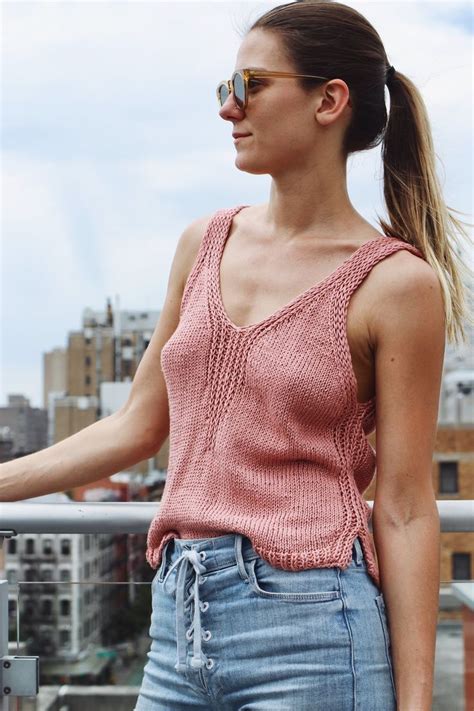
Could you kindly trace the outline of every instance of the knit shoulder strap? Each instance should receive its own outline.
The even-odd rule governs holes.
[[[207,225],[200,244],[195,260],[186,280],[182,296],[180,311],[180,317],[185,307],[193,286],[201,270],[203,265],[208,258],[213,245],[215,244],[216,233],[225,217],[229,212],[229,208],[222,208],[213,213]],[[239,208],[233,208],[236,212]]]
[[[363,245],[367,249],[360,249],[354,255],[354,259],[350,262],[349,267],[344,273],[338,291],[339,300],[347,305],[352,294],[360,285],[376,264],[397,251],[404,249],[423,259],[424,255],[417,247],[399,238],[385,237],[377,238]]]
[[[341,360],[346,377],[342,379],[342,386],[349,389],[348,394],[354,399],[354,407],[357,407],[357,385],[352,365],[352,361],[347,336],[347,315],[350,298],[376,264],[395,252],[404,249],[409,251],[418,257],[424,259],[423,253],[413,245],[398,238],[387,237],[386,239],[375,239],[372,244],[368,244],[366,250],[360,250],[350,267],[344,274],[336,289],[331,291],[331,313],[330,324],[334,350]]]

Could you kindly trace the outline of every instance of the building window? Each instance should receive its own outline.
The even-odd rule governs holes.
[[[452,580],[470,580],[471,576],[471,553],[460,553],[452,553]]]
[[[42,602],[42,614],[46,616],[51,616],[52,614],[52,601],[48,599],[44,599]]]
[[[60,630],[59,633],[59,642],[61,647],[67,646],[70,642],[70,634],[69,630]]]
[[[66,569],[61,569],[60,572],[60,581],[63,582],[68,582],[72,579],[71,578],[70,570]]]
[[[70,555],[71,551],[70,539],[61,539],[61,554],[64,555]]]
[[[17,550],[17,543],[16,539],[12,538],[8,540],[8,553],[11,554],[16,554]]]
[[[86,375],[85,378],[85,385],[90,385],[91,383],[91,379],[89,375]]]
[[[40,638],[40,643],[43,647],[45,653],[48,654],[52,654],[54,650],[54,645],[52,637],[50,634],[43,634]]]
[[[459,493],[458,476],[458,461],[445,461],[443,462],[439,462],[439,493],[446,494]]]
[[[66,599],[61,599],[60,602],[60,615],[63,616],[69,616],[70,614],[70,600]]]
[[[85,359],[85,366],[90,366],[91,364],[91,358],[90,356],[86,356]]]
[[[15,585],[17,582],[17,571],[14,569],[8,569],[7,572],[7,576],[8,584],[11,585]]]
[[[48,538],[49,539],[43,539],[43,554],[46,555],[52,555],[54,551],[53,550],[53,543],[52,539]]]
[[[16,600],[9,599],[8,602],[8,611],[9,617],[15,617],[17,608],[16,605]]]
[[[25,553],[29,555],[31,555],[35,553],[35,543],[34,539],[27,539],[25,545]]]
[[[53,580],[53,571],[49,568],[43,568],[41,573],[41,577],[43,581],[48,582]]]

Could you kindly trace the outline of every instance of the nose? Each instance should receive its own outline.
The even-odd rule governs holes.
[[[227,120],[231,120],[232,118],[236,118],[240,119],[245,112],[244,109],[240,109],[234,100],[232,91],[228,96],[224,103],[219,110],[219,115],[222,119]]]

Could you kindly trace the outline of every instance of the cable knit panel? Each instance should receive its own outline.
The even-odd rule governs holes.
[[[209,222],[182,296],[179,326],[161,350],[161,364],[168,392],[170,416],[170,443],[168,472],[160,508],[149,527],[146,556],[151,567],[158,568],[163,548],[170,538],[206,538],[237,531],[249,537],[255,550],[272,565],[289,570],[350,565],[354,537],[361,537],[370,576],[380,585],[379,571],[372,537],[368,525],[371,509],[362,496],[375,474],[376,455],[366,436],[375,429],[375,398],[361,404],[357,400],[357,383],[352,366],[346,326],[350,297],[378,262],[399,249],[407,249],[423,259],[421,251],[403,240],[381,236],[362,245],[333,272],[259,323],[244,327],[234,326],[225,312],[220,291],[220,262],[234,215],[246,205],[216,211]]]

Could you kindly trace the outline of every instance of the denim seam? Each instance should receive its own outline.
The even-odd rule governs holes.
[[[375,599],[375,600],[380,620],[384,638],[384,643],[387,662],[389,668],[393,692],[396,699],[396,690],[395,685],[393,667],[389,647],[389,632],[387,628],[386,622],[383,617],[381,606],[383,604],[385,607],[385,603],[383,600],[383,593],[378,594]]]
[[[349,635],[351,651],[351,666],[353,681],[353,707],[354,711],[357,709],[357,688],[355,667],[354,658],[354,645],[352,629],[351,628],[347,609],[346,594],[343,581],[343,577],[339,568],[337,572],[340,590],[341,590],[341,598],[343,605],[343,613]]]
[[[220,567],[210,568],[207,572],[209,575],[220,572],[220,571],[227,570],[233,567],[237,567],[237,563],[234,559],[234,562],[227,563]],[[248,562],[254,558],[248,558],[245,556],[243,556],[244,562]]]
[[[200,700],[209,701],[210,694],[208,689],[205,683],[202,673],[202,669],[196,670],[191,670],[188,667],[184,673],[184,677],[187,682],[191,685],[192,692],[198,696]],[[197,670],[199,672],[199,680],[202,685],[204,681],[204,686],[196,686],[196,680],[194,676]]]
[[[212,671],[201,668],[199,670],[192,670],[188,667],[185,672],[185,677],[189,683],[193,685],[193,689],[198,695],[206,700],[206,702],[209,702],[209,698],[213,703],[218,703],[224,692],[224,690],[215,675],[217,668],[217,664]],[[201,686],[195,686],[196,679],[195,679],[194,675],[196,671],[198,671],[198,675]]]
[[[165,570],[167,566],[167,552],[170,542],[174,539],[169,539],[165,545],[162,551],[162,558],[158,572],[157,576],[159,582],[163,582],[163,579],[165,574]]]
[[[274,592],[265,590],[261,588],[255,570],[255,565],[257,561],[251,561],[249,579],[251,589],[254,594],[261,598],[271,600],[294,603],[315,602],[330,602],[341,598],[340,590],[320,592],[297,593],[295,592]]]

